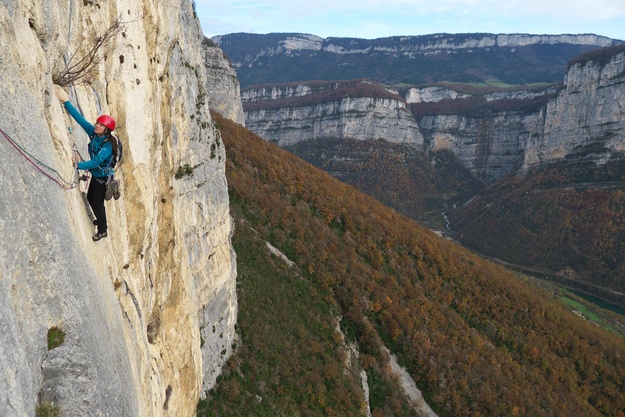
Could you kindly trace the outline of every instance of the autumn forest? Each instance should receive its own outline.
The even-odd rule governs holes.
[[[625,346],[622,336],[601,328],[573,313],[554,288],[488,261],[420,226],[413,220],[215,113],[214,118],[227,150],[227,172],[232,214],[237,228],[233,240],[237,254],[239,311],[235,352],[207,398],[198,405],[198,416],[364,416],[368,406],[373,416],[420,416],[390,369],[387,347],[411,376],[436,414],[443,416],[625,416]],[[267,243],[281,252],[293,265],[269,251]],[[364,396],[362,370],[365,374],[368,398]],[[524,189],[512,198],[523,199]],[[609,212],[609,207],[598,209],[599,214]],[[593,197],[601,208],[600,194]]]

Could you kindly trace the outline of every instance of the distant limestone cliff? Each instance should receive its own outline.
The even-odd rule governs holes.
[[[207,38],[203,39],[203,47],[205,55],[205,67],[207,74],[207,80],[210,87],[210,96],[208,102],[211,109],[216,111],[225,117],[245,126],[245,118],[242,106],[240,92],[240,84],[235,69],[219,47],[218,48],[214,42]]]
[[[540,82],[559,82],[570,60],[579,55],[595,49],[614,45],[623,42],[592,34],[572,35],[489,34],[485,33],[459,34],[438,34],[418,36],[402,36],[374,39],[340,38],[321,38],[313,35],[292,33],[275,33],[263,35],[237,33],[212,38],[227,54],[235,67],[242,86],[312,80],[343,80],[359,78],[366,78],[389,85],[447,82],[479,83],[495,81],[513,84],[526,84]]]
[[[389,88],[367,80],[332,82],[311,81],[307,82],[252,86],[242,90],[247,127],[260,136],[284,146],[309,140],[342,139],[370,140],[383,139],[393,142],[409,144],[419,149],[435,151],[450,150],[477,177],[488,182],[495,181],[514,170],[525,170],[537,165],[564,159],[589,158],[601,163],[625,151],[625,111],[622,105],[625,99],[625,46],[618,45],[591,52],[572,62],[561,83],[539,87],[519,87],[515,89],[474,89],[456,84],[444,83],[398,88]]]

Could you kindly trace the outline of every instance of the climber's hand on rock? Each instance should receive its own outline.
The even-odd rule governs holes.
[[[54,85],[55,93],[59,100],[63,103],[69,101],[69,97],[67,93],[59,86],[58,85]]]

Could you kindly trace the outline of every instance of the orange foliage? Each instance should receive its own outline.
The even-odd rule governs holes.
[[[511,415],[554,416],[558,415],[613,416],[625,411],[625,345],[620,338],[576,317],[540,290],[517,278],[502,268],[483,260],[451,242],[444,240],[375,200],[358,192],[274,145],[264,141],[245,129],[215,114],[227,149],[227,170],[231,201],[263,238],[276,245],[313,280],[322,285],[335,297],[342,309],[340,313],[357,331],[356,337],[363,352],[363,362],[372,369],[370,358],[375,357],[381,371],[387,361],[381,345],[386,344],[415,378],[427,401],[441,415]],[[399,398],[385,393],[384,404],[373,408],[373,415],[401,414]],[[311,380],[310,395],[317,397],[321,385]],[[334,376],[334,370],[328,369],[325,375]]]

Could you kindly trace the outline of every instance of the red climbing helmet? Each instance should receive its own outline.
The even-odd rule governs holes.
[[[113,131],[116,125],[115,121],[111,116],[107,115],[102,115],[97,118],[97,122],[98,122],[110,129],[112,131]]]

